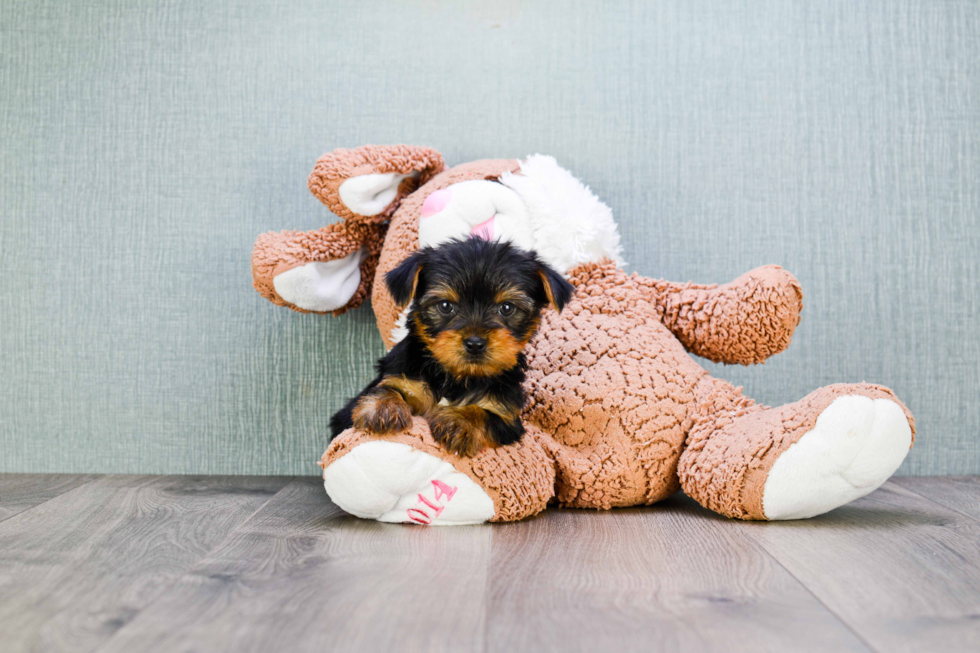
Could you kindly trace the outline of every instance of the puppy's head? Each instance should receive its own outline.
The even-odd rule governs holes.
[[[519,354],[538,326],[541,310],[550,303],[559,312],[572,296],[573,288],[561,275],[540,261],[535,253],[523,251],[505,242],[488,241],[472,237],[465,240],[452,240],[434,248],[422,248],[385,276],[385,281],[394,299],[402,306],[413,304],[406,323],[412,333],[418,336],[445,370],[457,378],[495,376],[518,365]]]

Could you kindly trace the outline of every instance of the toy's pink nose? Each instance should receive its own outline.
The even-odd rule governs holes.
[[[487,220],[475,226],[471,230],[471,235],[479,237],[489,241],[493,239],[494,235],[494,222],[496,215],[494,215]]]
[[[421,218],[429,217],[442,211],[448,203],[451,197],[451,190],[447,189],[432,192],[425,200],[421,209]]]

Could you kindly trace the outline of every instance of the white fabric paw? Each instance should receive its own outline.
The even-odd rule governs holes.
[[[322,262],[312,262],[275,276],[273,282],[276,292],[286,301],[305,310],[323,312],[336,310],[346,305],[354,295],[361,281],[360,266],[368,252],[366,247],[343,258]]]
[[[868,494],[882,485],[899,467],[910,449],[912,438],[911,428],[902,408],[894,401],[853,395],[836,398],[818,417],[815,426],[781,454],[770,470],[763,492],[763,511],[769,520],[801,519],[819,515]]]
[[[378,440],[360,444],[323,470],[324,486],[331,500],[345,511],[358,517],[386,522],[432,525],[456,525],[484,523],[495,515],[493,500],[474,481],[447,462],[402,443]]]
[[[358,215],[367,216],[377,215],[384,211],[396,197],[399,185],[410,175],[394,173],[377,173],[352,177],[343,182],[339,188],[339,195],[342,202],[347,208]]]

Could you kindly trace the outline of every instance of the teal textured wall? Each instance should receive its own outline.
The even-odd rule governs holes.
[[[830,382],[869,380],[893,386],[919,418],[919,441],[901,471],[917,474],[980,473],[980,5],[974,2],[851,1],[630,3],[488,2],[188,2],[173,0],[0,2],[0,471],[315,473],[332,411],[370,377],[371,362],[383,351],[368,307],[338,319],[293,313],[265,302],[250,287],[249,253],[255,235],[266,230],[316,228],[335,219],[306,190],[306,177],[318,155],[335,147],[404,142],[434,146],[451,162],[552,153],[612,207],[621,226],[629,268],[651,276],[721,283],[757,265],[777,262],[795,273],[804,287],[806,309],[792,347],[762,367],[710,367],[769,405],[789,401]]]

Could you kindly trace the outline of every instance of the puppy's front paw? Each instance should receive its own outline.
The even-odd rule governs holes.
[[[359,401],[354,410],[352,417],[354,426],[358,429],[381,435],[397,433],[409,427],[412,422],[412,414],[409,406],[399,394],[387,388],[382,388],[377,392],[366,395]]]
[[[487,432],[485,414],[483,410],[475,406],[466,406],[462,407],[441,407],[430,412],[427,416],[433,438],[438,442],[448,451],[458,456],[470,457],[474,455],[483,449],[494,444]]]

